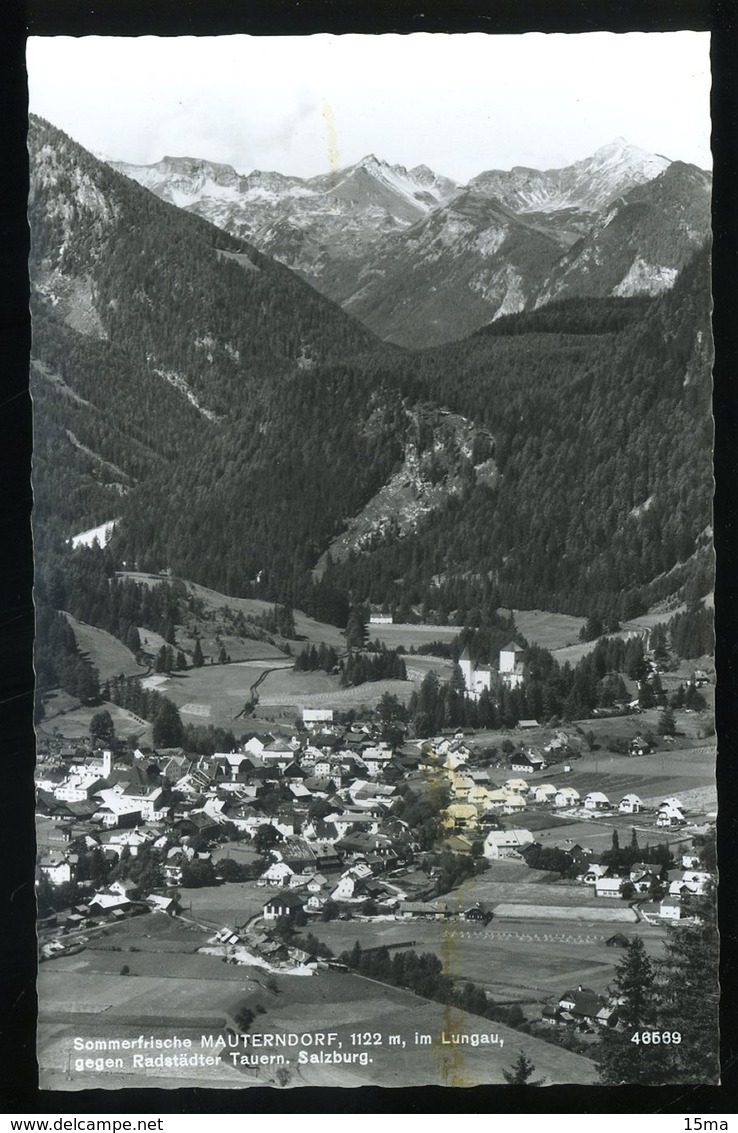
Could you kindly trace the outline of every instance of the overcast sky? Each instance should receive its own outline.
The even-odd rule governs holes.
[[[134,163],[151,164],[166,155],[199,157],[232,165],[243,174],[255,168],[309,176],[352,163],[368,153],[409,168],[422,163],[463,183],[483,170],[523,165],[553,169],[580,159],[619,136],[651,152],[710,167],[709,34],[682,31],[673,33],[587,34],[353,36],[177,38],[35,37],[28,42],[29,107],[96,153]]]

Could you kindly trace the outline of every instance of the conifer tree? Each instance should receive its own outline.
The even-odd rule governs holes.
[[[609,1085],[632,1084],[654,1085],[662,1082],[665,1069],[660,1045],[646,1048],[632,1039],[643,1031],[656,1029],[659,1024],[657,988],[653,965],[646,952],[642,938],[636,935],[629,943],[616,969],[613,992],[618,1001],[618,1028],[606,1027],[603,1033],[595,1060],[603,1083]]]
[[[664,1081],[671,1083],[717,1083],[719,1076],[719,1041],[718,1018],[719,990],[719,942],[714,889],[710,889],[704,896],[692,898],[688,923],[669,925],[665,959],[659,969],[659,979],[662,989],[661,1023],[664,1030],[681,1034],[681,1043],[669,1045],[669,1072]]]
[[[511,1085],[538,1086],[543,1085],[543,1079],[531,1080],[531,1077],[535,1070],[534,1064],[529,1060],[522,1050],[510,1070],[503,1070],[503,1075],[507,1083]]]

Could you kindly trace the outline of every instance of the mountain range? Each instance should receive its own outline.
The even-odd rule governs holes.
[[[562,295],[518,313],[503,313],[470,336],[418,352],[386,342],[278,260],[181,206],[168,203],[96,158],[51,125],[32,117],[29,132],[32,243],[35,538],[40,572],[49,594],[72,554],[67,540],[82,529],[115,520],[107,562],[172,572],[229,593],[290,602],[328,620],[354,600],[447,614],[490,604],[629,615],[652,600],[710,586],[711,422],[710,256],[703,245],[656,295]],[[563,210],[554,210],[552,228],[416,168],[402,183],[415,183],[420,220],[392,216],[398,242],[439,224],[450,257],[458,247],[445,223],[485,206],[529,249],[531,271],[546,249],[567,244],[553,235]],[[634,239],[639,213],[704,188],[705,176],[673,163],[607,205],[611,220],[590,237]],[[583,209],[587,193],[574,175],[565,183],[552,177],[548,191],[567,194],[567,209]],[[341,207],[360,213],[347,189]]]
[[[334,301],[338,302],[384,339],[413,348],[457,339],[499,317],[564,297],[656,294],[672,285],[676,274],[709,234],[711,177],[698,168],[644,151],[619,138],[588,158],[565,168],[543,171],[521,167],[481,172],[464,187],[421,166],[408,170],[370,156],[335,173],[306,180],[257,170],[243,177],[231,167],[192,158],[166,158],[150,167],[113,162],[112,166],[165,200],[199,215],[281,261]]]

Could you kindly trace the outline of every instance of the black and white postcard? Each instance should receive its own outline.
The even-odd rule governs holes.
[[[310,1087],[716,1085],[719,1075],[713,502],[710,37],[705,31],[647,33],[29,38],[28,44],[36,641],[38,1054],[41,1089]]]

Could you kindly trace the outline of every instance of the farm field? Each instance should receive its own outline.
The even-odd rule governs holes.
[[[258,599],[237,598],[226,595],[195,583],[186,584],[191,593],[202,600],[207,610],[217,610],[226,605],[235,613],[241,611],[246,618],[260,617],[273,610],[275,604]],[[344,634],[338,627],[317,621],[298,610],[294,610],[295,627],[299,638],[305,638],[309,644],[318,644],[324,642],[339,651],[345,651],[346,646]]]
[[[65,613],[66,618],[73,630],[78,647],[82,655],[86,655],[92,665],[97,668],[102,681],[118,675],[141,675],[144,670],[137,664],[135,656],[125,645],[106,631],[87,624],[76,619],[72,615]]]
[[[275,604],[259,599],[253,599],[230,596],[193,582],[185,582],[186,587],[191,594],[202,601],[204,607],[207,612],[216,612],[227,606],[234,613],[242,612],[246,619],[260,617],[273,610]],[[303,638],[310,644],[318,644],[324,642],[340,651],[346,650],[344,633],[338,627],[317,621],[296,609],[294,613],[296,631],[299,638]],[[162,576],[143,572],[127,572],[116,572],[118,578],[127,578],[151,586],[170,580]],[[263,643],[253,642],[256,646]]]
[[[235,924],[242,924],[254,916],[261,914],[264,904],[277,889],[257,885],[255,881],[227,883],[219,886],[191,889],[183,888],[179,891],[183,912],[194,921],[216,930],[228,926],[233,928]]]
[[[641,935],[651,955],[660,955],[663,934],[647,926],[590,922],[565,923],[531,920],[523,923],[491,921],[486,927],[464,922],[334,922],[311,925],[310,930],[338,954],[351,949],[357,939],[362,947],[394,946],[414,941],[412,948],[418,953],[430,951],[442,958],[445,973],[454,978],[470,980],[490,992],[495,1000],[542,1004],[579,983],[604,992],[613,978],[615,966],[623,953],[618,949],[608,948],[605,942],[615,932],[622,931],[626,936]]]
[[[391,649],[402,647],[408,653],[412,647],[418,648],[433,642],[439,642],[450,643],[460,633],[460,626],[444,626],[424,624],[395,623],[390,625],[368,625],[369,641],[378,640]]]
[[[217,629],[209,630],[207,623],[199,623],[201,628],[200,643],[206,665],[217,663],[222,646],[232,662],[261,661],[265,662],[287,660],[287,655],[278,647],[267,641],[230,635]],[[191,657],[195,648],[195,638],[187,636],[178,626],[177,633],[177,647],[182,649]]]
[[[302,697],[326,693],[331,694],[340,688],[337,677],[318,670],[302,672],[295,672],[290,668],[268,672],[258,689],[259,704],[265,707],[288,703],[293,705],[302,704]]]
[[[180,673],[158,674],[148,680],[157,680],[156,688],[174,702],[182,712],[185,722],[211,724],[232,728],[251,695],[251,687],[265,671],[277,662],[252,662],[237,662],[227,665],[208,665]],[[247,722],[241,718],[238,727]],[[291,660],[283,663],[291,665]]]
[[[668,842],[676,858],[681,851],[678,847],[688,848],[692,840],[692,832],[663,830],[655,827],[653,820],[644,819],[640,816],[617,816],[605,817],[599,821],[576,820],[565,831],[555,827],[542,827],[535,830],[535,839],[545,847],[561,846],[566,850],[566,843],[583,845],[597,854],[610,849],[612,844],[613,830],[618,830],[620,845],[630,842],[631,832],[635,827],[641,847],[645,847],[647,843],[654,845],[661,842]],[[525,826],[523,815],[515,825]]]
[[[296,1067],[290,1085],[358,1085],[379,1084],[385,1087],[431,1084],[465,1086],[503,1082],[502,1070],[511,1066],[522,1043],[539,1073],[549,1082],[594,1082],[594,1067],[590,1061],[542,1041],[518,1033],[507,1027],[349,973],[325,972],[315,978],[279,977],[279,997],[264,1016],[266,1028],[300,1032],[319,1028],[336,1032],[344,1050],[354,1050],[350,1035],[360,1030],[379,1034],[382,1042],[367,1049],[373,1061],[366,1066],[333,1067],[312,1065]],[[468,1046],[441,1045],[441,1033],[497,1034],[503,1045]],[[415,1034],[430,1035],[430,1045],[415,1045]],[[395,1034],[401,1040],[396,1046],[388,1041]]]
[[[413,682],[413,687],[418,689],[423,680],[430,671],[434,671],[442,682],[450,679],[453,666],[450,660],[435,657],[415,655],[408,655],[404,657],[408,679]]]
[[[35,727],[40,736],[55,736],[73,740],[88,736],[91,719],[103,707],[109,711],[114,723],[116,734],[122,738],[134,738],[139,742],[151,742],[151,724],[128,711],[108,702],[101,705],[89,706],[80,706],[78,702],[61,691],[45,698],[45,718]]]
[[[44,1006],[39,1025],[39,1063],[44,1089],[63,1083],[65,1089],[151,1085],[170,1087],[194,1084],[230,1088],[276,1082],[276,1066],[236,1071],[227,1057],[212,1067],[194,1070],[154,1068],[143,1073],[125,1068],[121,1070],[77,1070],[74,1064],[73,1038],[137,1038],[141,1032],[164,1039],[174,1034],[191,1039],[195,1050],[202,1049],[201,1036],[219,1032],[241,1005],[260,1006],[259,1032],[311,1035],[319,1031],[334,1033],[342,1051],[366,1051],[367,1064],[299,1065],[293,1048],[287,1050],[281,1085],[352,1086],[378,1084],[389,1087],[428,1084],[466,1086],[503,1082],[502,1070],[510,1067],[522,1042],[539,1075],[549,1083],[588,1083],[595,1080],[594,1066],[587,1059],[487,1020],[348,973],[324,972],[312,977],[244,975],[244,969],[209,961],[220,978],[165,974],[117,976],[101,969],[102,957],[82,955],[44,965],[39,983]],[[498,1036],[495,1044],[454,1046],[448,1039],[456,1034]],[[369,1045],[358,1045],[352,1036],[362,1030],[378,1037]],[[428,1044],[418,1044],[416,1035],[429,1036]],[[310,1053],[309,1039],[299,1044]]]
[[[499,613],[507,616],[512,612],[516,627],[530,644],[536,644],[552,652],[576,644],[580,631],[586,620],[568,615],[538,610],[501,609]]]
[[[315,692],[302,692],[299,681],[302,676],[317,676],[318,674],[299,674],[294,674],[294,683],[290,682],[288,690],[282,693],[266,693],[262,698],[260,689],[259,711],[277,707],[293,706],[311,708],[335,708],[341,712],[357,706],[374,707],[386,692],[396,696],[401,700],[406,700],[414,689],[411,682],[391,679],[369,682],[353,687],[341,688],[337,678],[326,678],[334,681],[333,688],[329,691]]]
[[[555,766],[529,777],[531,781],[551,781],[557,786],[566,784],[573,787],[583,796],[594,790],[602,790],[616,806],[622,796],[629,791],[637,793],[643,801],[654,799],[657,803],[669,795],[677,795],[688,790],[703,788],[714,790],[714,782],[716,753],[713,740],[683,748],[667,748],[665,743],[661,749],[644,756],[631,758],[601,751],[589,753],[572,763],[572,771],[565,773]]]

